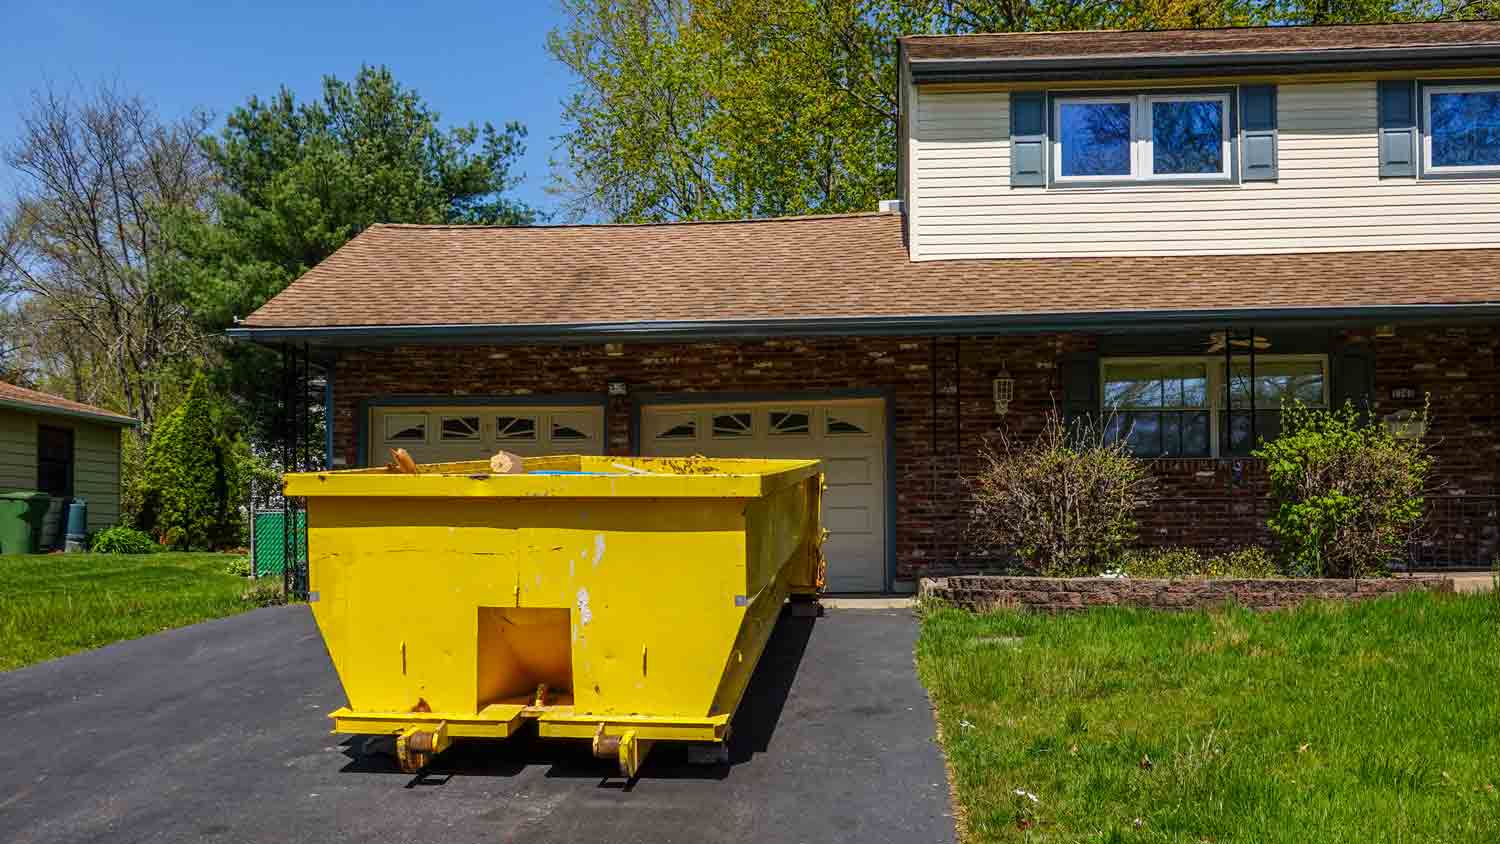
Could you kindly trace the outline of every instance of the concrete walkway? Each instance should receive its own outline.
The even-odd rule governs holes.
[[[443,755],[426,777],[403,775],[386,757],[357,755],[350,741],[329,734],[326,713],[345,701],[306,606],[260,610],[0,674],[0,737],[8,762],[0,771],[0,829],[8,842],[98,841],[317,842],[338,841],[459,842],[952,842],[947,785],[926,694],[915,679],[912,654],[916,625],[909,610],[832,610],[821,619],[782,618],[737,718],[729,766],[687,766],[683,751],[658,745],[640,779],[627,790],[610,763],[593,760],[585,744],[542,742],[518,736],[508,742],[459,745]]]

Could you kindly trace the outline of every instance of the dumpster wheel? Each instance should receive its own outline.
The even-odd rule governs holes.
[[[617,759],[621,776],[631,779],[636,777],[647,755],[654,744],[653,740],[638,738],[635,730],[628,729],[619,735],[609,736],[604,734],[605,726],[602,722],[598,727],[592,741],[592,750],[595,757],[602,759]]]
[[[398,763],[403,773],[416,774],[430,763],[432,758],[447,748],[451,743],[446,722],[440,722],[435,728],[429,728],[418,726],[409,727],[401,731],[396,740],[396,754]]]

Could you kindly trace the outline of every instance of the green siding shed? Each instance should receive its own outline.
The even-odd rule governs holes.
[[[92,532],[116,524],[120,515],[121,485],[121,441],[123,429],[137,424],[134,419],[103,409],[0,381],[0,491],[42,489],[52,494],[52,502],[44,523],[42,541],[43,549],[62,547],[67,503],[74,498],[84,498],[88,505],[88,530]]]

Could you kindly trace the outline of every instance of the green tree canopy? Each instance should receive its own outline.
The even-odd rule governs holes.
[[[505,194],[520,181],[511,171],[524,150],[525,128],[519,123],[441,128],[440,117],[415,91],[401,85],[386,67],[363,67],[352,83],[326,76],[321,99],[299,103],[285,87],[268,101],[255,97],[230,113],[219,137],[206,139],[205,150],[221,179],[208,214],[179,216],[173,239],[183,258],[177,267],[180,288],[198,318],[206,327],[219,328],[254,310],[365,227],[378,222],[524,224],[535,221],[536,212]]]
[[[539,214],[508,194],[520,180],[512,171],[524,150],[525,128],[520,124],[442,127],[439,115],[413,90],[402,86],[386,67],[363,67],[352,82],[326,76],[321,98],[301,103],[285,88],[267,101],[254,97],[230,113],[218,137],[206,139],[204,149],[219,178],[207,211],[178,213],[167,228],[175,259],[171,267],[176,289],[199,325],[212,332],[228,326],[234,317],[249,314],[364,228],[375,223],[466,223],[516,225],[533,223]],[[236,399],[258,442],[275,442],[278,424],[274,393],[277,357],[263,350],[236,343],[222,348],[223,364],[214,381]]]
[[[1332,23],[1492,17],[1500,12],[1498,0],[1123,0],[625,0],[562,0],[565,23],[549,35],[548,50],[576,74],[578,86],[565,103],[561,171],[553,189],[567,198],[571,213],[624,221],[733,218],[874,209],[879,200],[896,195],[896,42],[903,34],[1067,30],[1097,28],[1149,29],[1290,23]]]

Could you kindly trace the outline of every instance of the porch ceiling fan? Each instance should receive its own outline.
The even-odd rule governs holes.
[[[1231,349],[1249,351],[1253,347],[1256,352],[1267,351],[1271,346],[1269,339],[1258,334],[1252,337],[1234,337],[1228,341]],[[1221,330],[1209,333],[1208,353],[1224,352],[1227,332]]]

